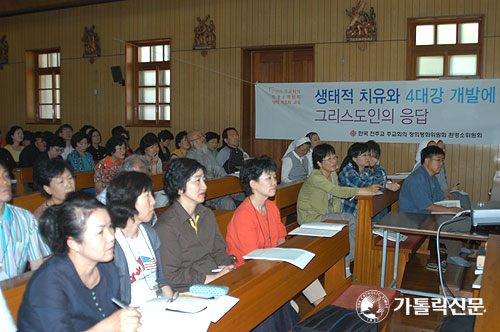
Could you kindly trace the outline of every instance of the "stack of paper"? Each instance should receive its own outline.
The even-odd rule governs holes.
[[[341,229],[347,225],[342,224],[319,222],[314,222],[312,223],[308,223],[304,224],[290,232],[289,235],[302,235],[306,236],[327,237],[331,237],[338,233]]]
[[[392,231],[388,231],[388,240],[391,241],[395,242],[396,240],[396,232]],[[383,237],[383,229],[379,228],[373,228],[372,233],[372,234],[377,235]],[[400,234],[400,242],[404,242],[408,237],[406,235],[402,234]]]
[[[316,254],[302,249],[288,248],[269,248],[267,249],[257,249],[248,254],[242,257],[245,259],[255,259],[277,261],[284,261],[294,265],[303,270]]]

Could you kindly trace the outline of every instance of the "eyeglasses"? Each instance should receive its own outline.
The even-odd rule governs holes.
[[[440,158],[436,159],[435,158],[431,158],[431,160],[437,161],[439,163],[444,163],[445,159]]]
[[[338,160],[338,156],[334,155],[336,156],[324,158],[322,161],[332,161],[336,160],[334,161]]]

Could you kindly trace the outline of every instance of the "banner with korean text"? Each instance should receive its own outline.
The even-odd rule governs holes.
[[[427,138],[438,140],[442,139],[448,144],[500,144],[500,109],[499,105],[500,79],[483,79],[478,80],[395,81],[367,82],[259,83],[255,85],[256,105],[256,138],[265,139],[294,139],[312,131],[318,132],[323,141],[366,141],[372,139],[379,142],[417,143]]]

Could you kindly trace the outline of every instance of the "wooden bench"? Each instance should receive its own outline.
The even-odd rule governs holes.
[[[16,206],[23,208],[33,213],[38,207],[44,203],[47,199],[41,192],[34,192],[32,193],[31,193],[13,197],[11,203]]]
[[[80,172],[75,174],[75,190],[77,191],[85,189],[94,188],[94,171],[89,171],[85,172]]]
[[[15,322],[17,323],[17,316],[19,308],[21,304],[24,292],[28,282],[34,272],[30,271],[10,279],[4,280],[0,282],[0,288],[1,288],[10,312],[13,317]]]
[[[233,210],[228,210],[220,209],[214,211],[215,217],[220,230],[221,234],[224,239],[225,240],[227,232],[227,227],[235,211]]]
[[[25,168],[17,168],[13,169],[13,171],[16,181],[16,195],[22,195],[26,193],[27,191],[27,185],[34,182],[33,177],[33,168],[29,167]]]
[[[290,216],[296,213],[296,208],[298,196],[304,180],[300,180],[292,182],[283,184],[279,184],[277,187],[276,194],[274,198],[274,202],[280,210],[281,221],[286,225],[288,216]]]
[[[367,285],[380,285],[380,273],[382,258],[382,247],[380,237],[374,238],[372,234],[372,217],[388,207],[395,211],[398,209],[399,189],[396,193],[385,189],[383,195],[367,196],[355,196],[358,201],[356,238],[355,261],[353,275],[353,280],[357,283]],[[408,235],[408,239],[404,242],[400,242],[400,247],[398,265],[398,274],[397,287],[401,286],[402,281],[406,264],[409,260],[411,255],[417,250],[424,241],[425,237],[418,235]],[[393,272],[393,264],[395,257],[394,246],[389,246],[387,254],[386,279],[385,285],[387,286],[392,280]]]

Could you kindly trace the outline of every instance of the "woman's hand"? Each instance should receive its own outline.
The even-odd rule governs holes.
[[[359,194],[372,194],[377,193],[381,185],[377,184],[374,184],[368,187],[362,188],[359,189]]]
[[[394,192],[400,189],[400,185],[398,183],[394,183],[388,182],[386,184],[386,188]]]
[[[97,324],[87,331],[100,332],[100,331],[107,332],[135,332],[141,325],[140,321],[141,315],[136,308],[130,308],[126,309],[122,309],[115,312],[110,316]]]
[[[168,297],[168,298],[172,297],[174,293],[170,286],[166,285],[168,286],[163,286],[161,289],[163,298],[164,297]]]
[[[234,270],[234,265],[231,264],[231,265],[221,267],[221,271],[217,273],[213,274],[206,275],[206,278],[204,283],[207,284],[216,279],[224,275],[233,270]]]

